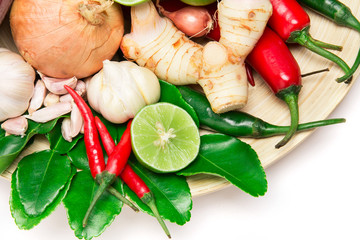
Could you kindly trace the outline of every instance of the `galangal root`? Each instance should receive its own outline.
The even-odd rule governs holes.
[[[121,48],[126,58],[136,61],[141,66],[147,67],[155,73],[157,77],[176,85],[184,85],[197,83],[201,85],[215,113],[221,113],[241,108],[246,105],[248,94],[248,84],[244,62],[247,55],[261,36],[272,11],[270,2],[266,0],[258,0],[251,4],[255,10],[241,9],[242,1],[224,0],[219,3],[223,5],[219,10],[219,15],[224,23],[218,22],[224,25],[221,32],[222,36],[219,43],[215,42],[210,42],[203,46],[187,38],[184,33],[177,29],[168,18],[160,17],[153,3],[149,1],[131,8],[131,18],[132,26],[131,33],[125,35],[121,44]],[[240,6],[229,10],[225,7],[231,4]],[[245,44],[232,44],[239,39]],[[229,26],[232,22],[234,31],[230,31]],[[241,16],[232,21],[236,15]]]

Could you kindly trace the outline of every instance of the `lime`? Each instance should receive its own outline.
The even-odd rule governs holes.
[[[134,6],[148,1],[150,0],[113,0],[116,2],[122,5],[129,6]]]
[[[199,151],[200,143],[200,138],[199,131],[195,123],[189,114],[181,108],[175,105],[168,103],[156,103],[143,108],[137,113],[132,122],[131,131],[132,149],[137,159],[146,167],[154,171],[163,173],[174,172],[184,168],[192,162],[196,157]]]
[[[180,0],[183,2],[189,5],[196,6],[203,6],[211,4],[217,1],[215,0]]]

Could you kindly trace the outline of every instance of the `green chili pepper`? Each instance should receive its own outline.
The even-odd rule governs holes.
[[[337,0],[298,0],[298,2],[306,6],[322,15],[331,20],[338,25],[348,27],[354,29],[360,33],[360,23],[356,17],[352,13],[349,7]],[[354,63],[350,70],[342,77],[337,79],[338,82],[342,82],[352,76],[359,66],[360,64],[360,48],[358,54]]]
[[[279,126],[271,124],[244,112],[237,111],[233,111],[221,114],[217,114],[212,111],[209,103],[204,95],[188,87],[182,86],[178,86],[178,88],[186,102],[193,107],[198,116],[201,125],[209,128],[224,134],[239,137],[264,138],[273,136],[286,134],[289,128],[288,126]],[[312,122],[301,124],[298,125],[297,131],[309,130],[317,127],[335,124],[345,122],[346,119],[340,118],[338,119],[331,119]]]

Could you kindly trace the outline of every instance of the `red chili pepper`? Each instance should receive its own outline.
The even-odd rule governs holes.
[[[98,180],[103,173],[108,168],[105,168],[105,163],[102,150],[99,139],[98,134],[97,128],[95,124],[96,120],[93,115],[90,109],[81,96],[76,93],[73,89],[66,85],[65,84],[65,89],[69,92],[80,111],[84,120],[84,138],[89,164],[90,170],[93,178]],[[138,211],[138,209],[128,200],[111,187],[108,190],[124,203],[131,207],[133,210]],[[87,218],[89,217],[91,210],[90,210],[86,217]],[[131,150],[131,144],[130,146],[130,152]],[[91,209],[95,206],[90,207]]]
[[[350,71],[350,67],[340,58],[334,54],[324,49],[325,48],[336,50],[342,50],[342,47],[340,46],[330,44],[319,41],[312,38],[309,32],[310,24],[310,17],[296,0],[270,0],[272,4],[273,8],[273,13],[268,22],[268,25],[285,41],[291,43],[297,43],[322,56],[337,64],[346,74]]]
[[[80,111],[84,121],[84,138],[89,164],[90,170],[93,177],[94,178],[105,170],[105,163],[102,150],[99,139],[97,129],[95,123],[94,117],[89,107],[85,102],[82,97],[78,94],[69,86],[65,85],[64,88],[69,92]]]
[[[290,110],[291,118],[291,125],[289,131],[285,136],[276,146],[277,149],[285,145],[295,133],[297,129],[299,119],[298,106],[298,97],[301,87],[301,75],[299,66],[292,54],[286,45],[282,40],[275,32],[268,28],[266,28],[264,33],[251,53],[248,55],[247,60],[250,65],[260,74],[276,95],[278,97],[286,102]]]
[[[249,84],[254,87],[255,85],[255,81],[253,75],[252,67],[246,62],[245,63],[246,73]]]
[[[220,27],[218,21],[217,3],[216,1],[215,3],[205,6],[204,6],[209,12],[209,13],[213,18],[214,22],[213,27],[210,31],[206,36],[208,38],[215,41],[219,41],[220,37]]]
[[[107,164],[105,170],[101,174],[97,176],[97,180],[100,184],[87,211],[83,220],[83,226],[85,227],[92,210],[98,200],[101,196],[116,179],[120,174],[123,170],[131,153],[131,138],[130,134],[131,120],[127,123],[127,127],[121,138],[120,142],[116,145],[112,152],[109,156]],[[100,122],[100,118],[95,118],[96,125]]]
[[[125,183],[144,203],[149,206],[152,211],[165,232],[170,239],[170,233],[166,226],[157,209],[154,196],[146,184],[133,170],[127,163],[125,167],[120,176],[120,177]],[[95,119],[96,125],[99,131],[102,142],[105,149],[108,155],[112,155],[115,147],[115,144],[112,138],[105,125],[99,120]]]

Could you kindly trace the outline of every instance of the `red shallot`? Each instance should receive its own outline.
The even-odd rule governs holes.
[[[157,6],[161,14],[170,19],[178,29],[184,33],[188,36],[193,37],[201,37],[207,34],[213,27],[213,20],[207,9],[203,7],[191,6],[187,6],[175,11],[170,12],[166,10],[157,2]]]

